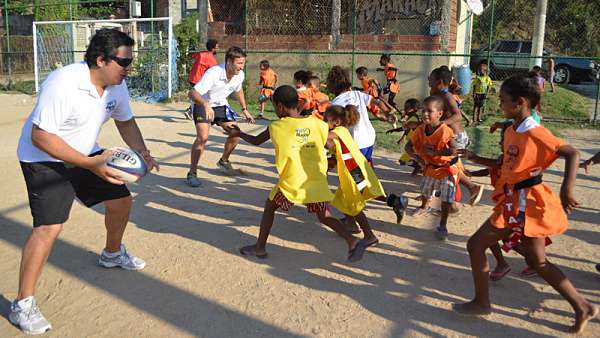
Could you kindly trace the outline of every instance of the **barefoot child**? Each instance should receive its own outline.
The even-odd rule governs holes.
[[[272,99],[274,108],[279,119],[271,123],[268,128],[257,136],[248,135],[235,128],[229,130],[230,135],[238,136],[247,142],[255,145],[259,145],[271,139],[275,149],[275,163],[279,176],[278,182],[271,192],[265,204],[258,238],[256,244],[243,247],[239,250],[242,255],[266,258],[267,254],[265,249],[268,237],[273,224],[275,211],[280,208],[286,212],[294,203],[306,204],[309,213],[316,213],[320,222],[332,228],[338,235],[346,240],[349,249],[348,260],[356,261],[361,259],[365,249],[364,242],[349,234],[342,223],[331,215],[328,208],[328,202],[334,198],[328,187],[327,176],[327,161],[325,149],[328,133],[328,124],[312,116],[302,117],[297,110],[298,96],[294,87],[284,85],[277,88],[274,93]]]
[[[466,149],[459,152],[462,158],[487,167],[487,168],[475,171],[464,170],[466,174],[471,177],[481,177],[490,176],[491,185],[496,189],[501,189],[497,186],[500,175],[500,168],[502,164],[502,155],[498,159],[486,158],[482,157]],[[496,266],[493,271],[490,272],[490,280],[495,282],[500,280],[506,276],[511,271],[511,267],[505,259],[499,242],[496,242],[489,247],[496,261]],[[520,277],[532,277],[537,275],[536,271],[528,266],[520,273]],[[519,244],[511,248],[517,253],[524,257],[524,254],[520,244]],[[508,242],[509,238],[503,238],[502,242]],[[502,147],[502,142],[500,144]]]
[[[506,236],[511,240],[505,244],[509,249],[520,242],[528,265],[534,268],[540,276],[568,301],[575,311],[575,324],[570,328],[570,332],[581,333],[589,321],[597,315],[598,309],[582,298],[571,283],[558,267],[547,261],[545,255],[546,237],[563,233],[567,229],[568,223],[566,214],[579,205],[572,195],[577,171],[579,154],[574,148],[554,136],[545,128],[534,121],[531,117],[531,109],[536,106],[540,98],[540,94],[533,79],[518,74],[503,82],[500,92],[500,104],[505,116],[514,119],[514,124],[505,131],[503,149],[503,160],[497,186],[492,198],[496,203],[493,214],[468,241],[467,246],[470,257],[476,295],[472,301],[460,304],[453,304],[453,309],[460,313],[470,315],[484,315],[492,312],[489,296],[489,268],[485,254],[488,247]],[[561,188],[560,199],[542,180],[542,172],[560,156],[566,159],[564,179]]]
[[[259,65],[260,70],[259,77],[259,81],[258,85],[261,86],[259,94],[260,111],[257,119],[265,119],[264,114],[265,102],[269,100],[272,95],[276,85],[277,81],[277,75],[270,66],[269,61],[267,60],[262,60]]]
[[[436,235],[441,240],[446,240],[448,235],[447,221],[450,209],[457,196],[458,174],[460,170],[457,165],[456,147],[453,130],[441,121],[444,107],[444,101],[438,96],[430,96],[423,101],[423,112],[422,116],[423,124],[416,128],[405,148],[408,153],[424,168],[424,176],[421,185],[421,207],[417,209],[416,215],[426,211],[435,191],[439,191],[442,206],[440,223]]]

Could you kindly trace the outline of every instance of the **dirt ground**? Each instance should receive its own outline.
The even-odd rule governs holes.
[[[190,189],[184,182],[193,134],[192,124],[180,113],[186,104],[153,105],[133,103],[135,115],[152,152],[160,161],[162,171],[145,177],[140,184],[130,186],[136,198],[124,240],[130,251],[147,261],[147,267],[140,272],[103,269],[97,265],[98,254],[104,244],[103,208],[87,209],[76,203],[43,273],[36,296],[41,309],[54,326],[48,337],[121,336],[280,337],[284,336],[347,337],[477,336],[494,337],[564,336],[573,316],[569,304],[539,278],[521,278],[518,273],[526,266],[522,259],[512,253],[507,256],[513,270],[510,275],[490,288],[496,313],[486,318],[466,318],[451,312],[451,303],[469,299],[473,292],[465,241],[490,214],[489,186],[480,206],[464,208],[449,220],[450,239],[442,243],[434,239],[435,216],[415,218],[408,216],[397,226],[393,213],[381,203],[369,203],[367,214],[381,243],[367,252],[361,262],[347,263],[344,241],[322,226],[302,207],[294,207],[288,214],[278,213],[269,243],[267,261],[243,258],[236,249],[255,240],[264,201],[276,180],[272,145],[257,147],[241,144],[231,158],[248,175],[225,178],[216,168],[225,135],[213,128],[200,174],[204,186]],[[1,95],[0,142],[2,197],[0,201],[0,314],[0,337],[20,336],[20,332],[6,320],[11,300],[16,296],[21,247],[30,231],[31,221],[24,181],[15,155],[20,130],[35,101],[26,95]],[[600,214],[596,198],[600,198],[600,165],[587,174],[579,174],[575,194],[582,206],[570,216],[570,229],[548,248],[548,258],[558,264],[584,296],[595,304],[600,304],[600,275],[593,266],[600,261]],[[376,150],[376,170],[387,192],[407,192],[415,196],[419,182],[395,164],[398,155]],[[578,130],[565,132],[569,141],[586,157],[600,149],[600,133]],[[106,147],[124,145],[110,121],[101,134],[100,144]],[[556,192],[561,181],[563,161],[557,161],[543,177]],[[588,325],[586,336],[600,333],[598,318]],[[259,132],[265,126],[242,126],[246,131]],[[411,200],[411,210],[418,203]]]

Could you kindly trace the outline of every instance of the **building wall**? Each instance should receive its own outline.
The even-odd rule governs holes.
[[[473,15],[468,11],[468,7],[463,1],[459,1],[457,5],[456,15],[453,21],[456,27],[456,39],[455,43],[456,49],[454,50],[456,54],[470,54],[471,46],[470,42],[472,34],[472,29]],[[469,63],[469,58],[465,56],[457,56],[451,58],[450,65],[460,65]]]
[[[445,56],[427,56],[426,53],[465,52],[465,40],[468,26],[466,20],[466,6],[459,6],[460,0],[441,0],[440,3],[447,7],[445,27],[440,32],[448,35],[373,34],[357,34],[354,43],[355,54],[354,65],[352,62],[353,36],[348,34],[342,34],[340,42],[334,48],[331,35],[313,35],[309,36],[287,35],[250,35],[246,37],[240,34],[227,34],[226,22],[208,22],[208,37],[219,41],[221,59],[225,50],[232,45],[250,49],[246,64],[247,92],[248,99],[255,101],[258,91],[258,64],[263,59],[268,59],[279,76],[279,84],[292,84],[293,72],[302,69],[307,69],[316,73],[323,81],[332,65],[340,65],[349,69],[364,66],[370,70],[370,76],[378,79],[383,82],[383,73],[374,71],[379,65],[379,52],[405,52],[422,55],[394,55],[391,60],[399,68],[398,77],[401,87],[396,99],[398,104],[402,104],[406,98],[416,97],[422,99],[428,95],[427,77],[432,69],[442,65],[452,66],[456,63],[462,63],[462,59]],[[261,51],[275,51],[279,49],[283,53],[261,53]],[[322,53],[310,53],[306,51],[322,51]],[[444,38],[447,46],[442,46]]]

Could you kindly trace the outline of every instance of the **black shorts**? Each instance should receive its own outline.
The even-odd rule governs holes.
[[[86,206],[91,207],[104,201],[122,198],[131,195],[126,185],[115,185],[105,181],[87,169],[66,166],[61,162],[20,162],[28,192],[29,203],[33,220],[33,226],[37,227],[42,225],[61,224],[67,221],[75,196]],[[98,152],[89,156],[95,156],[102,152]]]
[[[230,122],[235,122],[236,120],[237,113],[227,106],[217,106],[212,108],[214,112],[214,117],[212,121],[209,121],[213,125],[219,125],[223,123]],[[193,120],[195,124],[200,123],[209,123],[209,122],[206,118],[206,114],[204,106],[193,103],[192,108]]]
[[[486,99],[486,94],[474,94],[474,106],[477,107],[483,107],[485,103]]]

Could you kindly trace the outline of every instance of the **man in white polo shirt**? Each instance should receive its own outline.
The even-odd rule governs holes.
[[[193,119],[196,129],[196,137],[191,150],[191,164],[186,180],[187,184],[193,187],[201,186],[197,176],[197,167],[208,138],[211,124],[216,124],[226,131],[237,124],[235,119],[237,115],[228,104],[227,97],[235,92],[242,107],[242,113],[248,123],[255,123],[254,119],[249,113],[247,109],[242,86],[244,79],[243,69],[245,64],[246,54],[238,47],[230,47],[225,54],[225,63],[209,68],[198,83],[189,91],[189,97],[193,103],[192,107]],[[229,157],[239,142],[239,137],[228,136],[225,143],[223,153],[216,165],[229,174],[235,174],[236,172],[229,161]]]
[[[93,36],[85,55],[85,62],[73,64],[59,69],[51,73],[41,86],[36,105],[23,127],[17,151],[28,192],[29,201],[34,227],[23,248],[20,272],[18,296],[11,305],[9,320],[27,334],[41,334],[52,328],[41,313],[34,298],[36,285],[55,241],[68,217],[75,197],[88,207],[101,203],[105,204],[105,225],[107,233],[105,246],[98,263],[105,268],[119,267],[129,270],[139,270],[145,266],[145,262],[129,253],[121,242],[128,221],[132,198],[127,188],[112,169],[105,165],[110,152],[103,152],[96,142],[102,126],[109,118],[113,118],[122,138],[128,146],[142,155],[150,169],[158,166],[147,149],[130,107],[128,90],[124,81],[133,60],[132,53],[133,40],[124,33],[116,30],[102,29]]]

